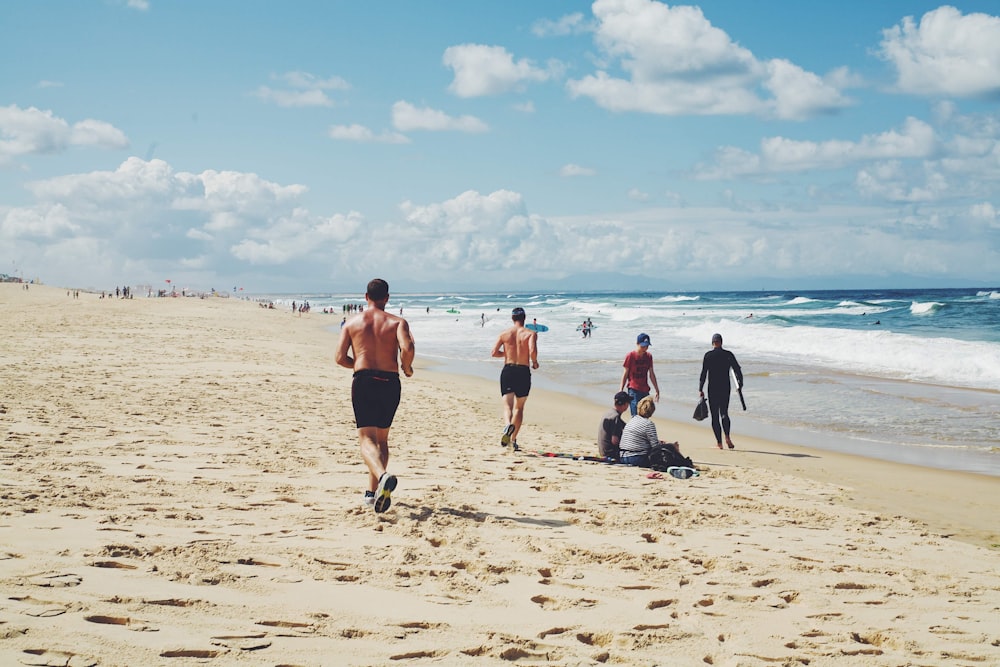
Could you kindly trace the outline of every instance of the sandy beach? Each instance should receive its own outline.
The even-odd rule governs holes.
[[[501,412],[496,383],[435,372],[417,352],[416,374],[403,382],[403,399],[392,431],[390,469],[400,478],[390,511],[380,516],[362,507],[363,468],[350,403],[351,373],[333,363],[339,315],[295,314],[225,298],[106,299],[53,287],[0,284],[0,434],[0,665],[539,665],[1000,665],[1000,479],[883,462],[742,437],[735,426],[736,451],[717,451],[708,425],[654,419],[662,437],[678,441],[702,472],[696,479],[648,479],[645,470],[541,455],[537,451],[595,455],[594,432],[605,407],[560,394],[532,391],[517,455],[499,447]]]

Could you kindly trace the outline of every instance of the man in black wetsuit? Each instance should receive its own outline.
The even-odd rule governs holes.
[[[737,383],[737,390],[742,389],[743,379],[741,368],[732,352],[722,348],[723,338],[718,332],[712,336],[713,349],[705,353],[699,383],[699,396],[705,397],[703,389],[707,378],[708,382],[708,399],[713,428],[718,448],[722,449],[723,433],[725,437],[725,441],[730,450],[735,448],[730,436],[730,419],[728,412],[731,391],[730,378],[730,368],[734,371]]]

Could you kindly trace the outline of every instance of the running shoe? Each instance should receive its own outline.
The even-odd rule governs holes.
[[[382,513],[388,510],[391,505],[391,492],[397,487],[397,478],[389,473],[384,472],[379,481],[378,487],[375,493],[375,497],[373,507],[375,513]]]
[[[362,506],[366,508],[373,508],[375,501],[375,493],[372,491],[368,491],[366,490],[363,497]]]
[[[505,447],[511,444],[511,436],[514,430],[514,424],[508,424],[504,429],[502,433],[501,441],[501,445]]]

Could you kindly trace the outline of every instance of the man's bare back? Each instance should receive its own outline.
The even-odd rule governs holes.
[[[498,338],[492,353],[492,357],[501,357],[505,359],[505,363],[527,366],[530,364],[535,370],[539,367],[537,359],[537,332],[527,329],[520,322],[501,333]]]
[[[414,355],[414,345],[407,321],[401,317],[390,314],[377,306],[368,308],[358,316],[348,321],[342,330],[336,357],[336,362],[340,365],[357,371],[366,369],[390,372],[398,372],[400,365],[407,378],[413,375],[412,363]],[[401,365],[397,358],[397,353],[401,353]],[[349,355],[348,350],[353,350],[354,358]]]

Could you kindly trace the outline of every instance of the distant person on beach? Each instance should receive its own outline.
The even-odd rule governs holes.
[[[622,433],[626,425],[621,416],[623,412],[629,408],[631,397],[625,392],[617,392],[613,399],[613,407],[603,415],[597,433],[597,440],[599,456],[609,459],[618,460],[620,456],[619,447]]]
[[[660,397],[657,379],[653,367],[653,359],[647,348],[651,345],[650,337],[646,333],[641,333],[637,336],[636,349],[628,353],[623,364],[624,368],[620,384],[620,391],[626,391],[631,397],[630,411],[632,416],[636,416],[638,401],[650,394],[650,383],[655,391],[654,400],[658,401]]]
[[[731,421],[728,412],[731,392],[730,369],[735,373],[738,391],[743,385],[743,377],[741,368],[732,352],[722,348],[723,340],[721,334],[715,333],[712,337],[713,348],[704,355],[699,384],[699,397],[705,396],[703,389],[707,378],[708,382],[708,399],[713,428],[718,448],[722,450],[723,434],[729,450],[735,448],[730,436]]]
[[[624,464],[641,467],[649,467],[650,461],[650,453],[654,446],[661,444],[672,448],[677,454],[681,455],[678,443],[668,443],[658,438],[656,427],[650,418],[655,411],[655,403],[651,397],[647,396],[638,401],[637,414],[627,422],[623,431],[620,443],[620,461]]]
[[[415,347],[407,320],[384,311],[389,298],[388,283],[378,277],[369,282],[365,296],[368,307],[360,315],[349,320],[342,328],[335,361],[341,366],[355,370],[351,393],[362,458],[368,468],[369,481],[363,502],[377,513],[385,512],[391,505],[391,492],[396,488],[397,478],[386,471],[389,459],[388,438],[391,425],[401,397],[401,388],[398,370],[400,366],[407,377],[412,376]]]
[[[502,332],[498,337],[491,354],[492,357],[505,359],[505,364],[500,375],[500,389],[502,397],[506,424],[502,432],[501,441],[502,446],[512,445],[513,451],[518,451],[517,439],[523,420],[524,406],[527,400],[531,385],[531,369],[539,369],[537,357],[537,332],[526,328],[524,324],[526,315],[523,308],[517,307],[512,310],[513,326]]]

